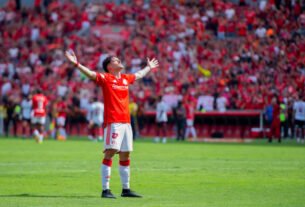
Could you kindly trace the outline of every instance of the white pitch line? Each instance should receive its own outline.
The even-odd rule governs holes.
[[[182,172],[197,171],[202,171],[202,169],[198,168],[184,168],[186,169],[180,168],[158,168],[160,169],[152,168],[151,169],[145,168],[134,168],[131,170],[140,171],[169,171],[178,172],[176,171]]]
[[[0,175],[12,175],[12,174],[16,175],[33,174],[47,174],[58,173],[56,174],[61,173],[80,173],[87,172],[87,170],[64,170],[52,171],[48,171],[36,170],[34,171],[12,171],[4,172],[0,172]]]
[[[72,165],[72,163],[70,162],[63,162],[57,161],[51,162],[53,161],[39,162],[25,162],[21,161],[23,162],[0,162],[0,166],[16,166],[14,165],[23,166],[32,166],[30,165],[34,166],[37,165],[37,166],[49,164],[47,165],[64,165],[66,166],[70,164]],[[77,161],[78,164],[85,164],[88,162],[81,162]]]

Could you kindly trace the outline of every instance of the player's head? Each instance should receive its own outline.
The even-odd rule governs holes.
[[[108,73],[109,72],[108,67],[108,66],[110,63],[113,56],[108,56],[103,62],[103,67],[104,71]]]
[[[160,95],[158,97],[158,101],[161,102],[163,97],[164,96]]]
[[[279,100],[277,96],[273,96],[272,101],[271,99],[271,104],[275,105],[278,104]]]
[[[298,94],[298,100],[303,101],[304,99],[303,93],[300,91]]]
[[[23,99],[29,100],[27,99],[29,99],[29,95],[28,94],[24,94],[22,95]]]
[[[96,95],[93,99],[93,102],[98,102],[98,97]]]
[[[114,72],[118,72],[125,68],[124,67],[121,62],[120,59],[114,56],[108,56],[103,62],[103,67],[104,71],[108,73],[113,71]]]
[[[35,94],[42,94],[42,90],[39,88],[38,88],[35,90]]]

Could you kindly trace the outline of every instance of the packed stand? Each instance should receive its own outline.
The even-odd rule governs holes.
[[[305,1],[294,1],[294,5],[269,1],[253,1],[251,6],[242,1],[238,4],[227,1],[180,1],[174,4],[164,0],[131,1],[127,4],[103,3],[84,3],[77,5],[68,1],[37,1],[33,8],[18,8],[14,1],[9,1],[7,5],[0,9],[0,48],[0,82],[2,102],[10,106],[19,103],[36,88],[41,88],[53,104],[58,97],[64,97],[68,107],[68,119],[70,123],[85,121],[85,116],[90,99],[96,96],[103,100],[100,90],[67,62],[63,54],[64,50],[70,48],[74,49],[81,63],[94,70],[102,71],[102,62],[110,54],[116,55],[123,61],[127,72],[133,73],[141,69],[147,57],[156,57],[160,63],[160,69],[151,73],[141,81],[134,84],[130,90],[131,97],[138,103],[140,109],[145,111],[155,109],[157,96],[161,95],[172,108],[181,100],[196,102],[197,110],[206,111],[210,110],[247,109],[264,109],[275,94],[285,103],[303,93],[305,76],[305,40]],[[107,28],[108,25],[121,31],[115,37],[104,34],[98,28]]]

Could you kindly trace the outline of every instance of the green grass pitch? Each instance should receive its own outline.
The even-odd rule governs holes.
[[[178,143],[171,141],[166,144],[155,144],[150,140],[139,140],[135,142],[134,150],[131,160],[131,188],[145,197],[140,199],[120,198],[121,187],[118,171],[118,157],[114,159],[112,171],[111,189],[118,199],[112,200],[100,198],[101,187],[100,178],[100,164],[102,157],[102,143],[96,143],[85,140],[74,139],[63,142],[47,140],[42,144],[37,144],[32,140],[25,140],[13,138],[0,138],[0,207],[7,207],[69,207],[87,206],[124,207],[183,207],[270,207],[301,207],[305,206],[305,145],[298,145],[291,141],[280,144],[276,143],[267,144],[265,140],[242,144],[214,143]]]

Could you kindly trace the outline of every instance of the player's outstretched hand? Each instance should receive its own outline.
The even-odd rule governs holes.
[[[77,64],[77,59],[75,54],[73,50],[69,49],[71,50],[67,50],[65,53],[66,58],[72,63],[75,64]]]
[[[154,58],[150,60],[151,59],[147,58],[147,65],[151,68],[149,69],[154,69],[158,67],[159,67],[159,63],[158,60],[157,60]]]

